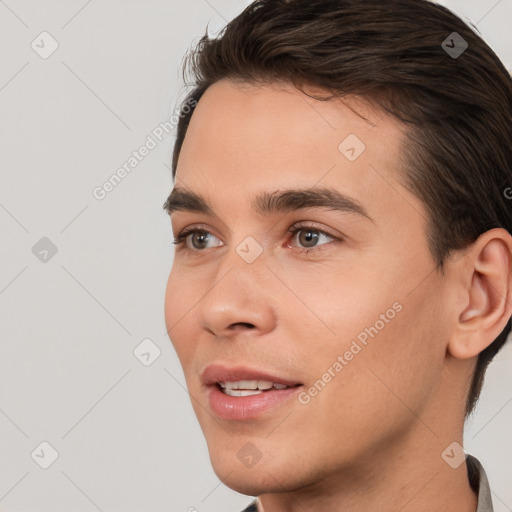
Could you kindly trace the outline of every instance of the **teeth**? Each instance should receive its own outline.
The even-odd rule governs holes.
[[[249,396],[263,393],[263,391],[257,389],[255,390],[250,390],[234,389],[226,388],[224,392],[228,395],[231,396]]]
[[[258,381],[256,380],[243,380],[239,381],[231,382],[226,382],[226,388],[228,389],[232,389],[257,390],[258,388]]]
[[[264,390],[268,390],[274,387],[275,389],[280,390],[288,388],[289,386],[279,383],[274,383],[270,381],[246,380],[242,380],[240,381],[236,381],[220,382],[218,383],[225,393],[231,396],[248,396],[260,393]]]

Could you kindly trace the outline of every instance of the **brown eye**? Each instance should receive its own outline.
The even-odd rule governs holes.
[[[183,246],[183,249],[196,252],[215,247],[222,246],[223,242],[213,234],[206,230],[192,228],[194,229],[186,229],[176,236],[173,243],[176,245]]]
[[[316,246],[319,238],[319,234],[318,230],[308,229],[302,229],[298,234],[298,240],[301,245],[308,248]]]
[[[318,247],[339,239],[320,229],[310,226],[293,225],[288,231],[293,234],[293,237],[291,246],[299,247],[305,250],[314,250]]]
[[[196,231],[190,235],[190,237],[191,243],[194,249],[203,249],[207,247],[208,242],[211,237],[211,234],[205,231]]]

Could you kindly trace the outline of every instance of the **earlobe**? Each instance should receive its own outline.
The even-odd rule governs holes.
[[[468,273],[465,293],[467,297],[466,305],[459,315],[456,324],[456,328],[449,341],[448,351],[454,358],[465,359],[475,357],[494,341],[504,328],[512,314],[512,238],[506,230],[499,228],[495,228],[482,234],[473,244],[464,259],[471,262],[469,272],[467,265],[462,271]]]

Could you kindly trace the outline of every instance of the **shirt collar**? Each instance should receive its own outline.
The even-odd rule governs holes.
[[[468,455],[466,460],[467,466],[468,476],[471,486],[478,496],[477,512],[493,512],[493,508],[490,488],[487,476],[484,469],[479,461],[474,456]]]

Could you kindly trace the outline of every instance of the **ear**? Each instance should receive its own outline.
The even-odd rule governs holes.
[[[494,228],[482,234],[470,247],[466,252],[461,270],[463,274],[462,282],[464,289],[465,302],[461,309],[447,347],[449,353],[456,358],[463,359],[475,357],[492,343],[503,330],[512,314],[512,237],[507,231],[501,228]]]

